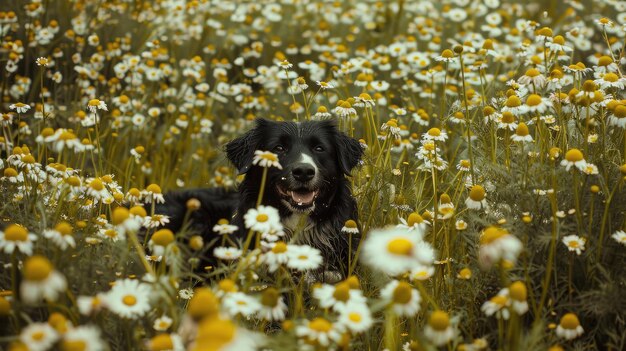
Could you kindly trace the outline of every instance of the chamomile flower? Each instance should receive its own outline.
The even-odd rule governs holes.
[[[305,321],[303,325],[296,327],[296,335],[305,340],[307,344],[315,344],[323,346],[328,346],[332,341],[337,342],[341,340],[343,329],[343,325],[336,323],[332,323],[328,320],[320,316],[309,321]]]
[[[495,263],[498,263],[501,259],[512,263],[516,262],[517,258],[523,247],[521,242],[518,238],[511,234],[505,229],[500,227],[490,226],[483,231],[480,238],[479,262],[484,268],[488,268]]]
[[[95,113],[98,111],[96,110],[100,110],[109,111],[105,102],[98,99],[90,99],[88,103],[88,108],[90,112]]]
[[[173,321],[173,320],[165,314],[155,320],[153,324],[153,329],[157,331],[166,331],[172,325]]]
[[[584,330],[580,324],[578,317],[573,313],[566,313],[561,319],[559,324],[556,329],[556,335],[561,338],[568,340],[574,339],[580,336],[584,333]]]
[[[576,252],[577,255],[581,255],[582,251],[586,250],[585,249],[586,240],[585,239],[578,236],[578,235],[573,234],[563,237],[562,241],[567,247],[570,252]]]
[[[246,294],[242,292],[233,292],[225,295],[222,299],[222,306],[227,314],[232,317],[234,317],[240,314],[245,317],[250,317],[257,313],[261,306],[261,305],[257,299]]]
[[[153,201],[156,203],[165,203],[165,199],[162,193],[161,187],[159,185],[152,183],[154,184],[149,184],[145,189],[141,191],[141,194],[144,200],[148,203],[152,203]]]
[[[150,300],[152,292],[152,286],[137,280],[125,279],[116,281],[112,289],[104,295],[106,306],[110,311],[121,317],[128,319],[136,319],[145,315],[151,309]]]
[[[71,328],[62,335],[62,339],[60,344],[62,350],[74,350],[79,347],[81,350],[88,351],[103,351],[108,349],[105,343],[102,339],[100,330],[96,326],[86,325]]]
[[[431,141],[429,140],[441,141],[445,141],[449,138],[445,130],[442,130],[438,128],[432,128],[422,135],[422,140]]]
[[[228,261],[230,261],[238,259],[242,254],[242,250],[239,249],[234,247],[216,247],[213,251],[213,255],[217,258],[221,260]]]
[[[407,231],[401,228],[389,228],[370,231],[363,245],[363,254],[361,258],[366,264],[391,276],[396,276],[408,272],[417,264],[431,265],[434,260],[434,251],[430,245],[422,241],[420,236],[410,231]]]
[[[488,316],[491,316],[495,314],[497,318],[501,318],[505,320],[509,320],[510,314],[508,308],[510,301],[508,294],[508,289],[502,289],[498,294],[487,301],[481,306],[481,310]]]
[[[572,166],[574,166],[582,171],[586,167],[587,163],[584,158],[583,153],[579,149],[573,148],[566,152],[564,158],[560,164],[565,167],[566,171],[569,171]]]
[[[36,255],[26,259],[23,269],[23,279],[20,286],[21,299],[28,304],[33,304],[38,302],[43,299],[51,301],[56,301],[60,294],[66,290],[67,286],[67,282],[64,276],[55,270],[51,262],[44,256]]]
[[[533,142],[533,137],[530,135],[529,130],[526,124],[522,122],[517,125],[516,132],[511,137],[512,140],[516,142]]]
[[[336,284],[337,285],[324,284],[318,287],[313,290],[313,295],[318,301],[319,306],[323,308],[331,308],[334,310],[345,305],[350,302],[366,303],[366,301],[362,294],[361,290],[351,288],[349,282],[344,281]]]
[[[252,164],[257,165],[264,168],[275,167],[279,169],[283,169],[278,159],[278,155],[269,151],[255,150],[253,159]]]
[[[68,222],[62,221],[56,224],[54,229],[48,229],[44,230],[43,235],[47,238],[52,240],[57,246],[63,250],[67,249],[67,247],[75,247],[76,245],[73,235],[73,228]]]
[[[220,235],[227,235],[235,233],[239,228],[237,226],[230,224],[228,220],[223,218],[222,217],[212,229],[213,231],[214,232]]]
[[[467,208],[472,209],[483,209],[487,208],[486,193],[484,187],[480,185],[474,185],[470,190],[469,195],[465,202]]]
[[[260,306],[258,310],[258,316],[263,319],[267,321],[280,321],[285,319],[288,308],[284,301],[284,299],[281,295],[278,290],[272,287],[269,287],[261,293]]]
[[[0,250],[7,254],[12,254],[16,250],[26,255],[31,255],[33,248],[33,241],[37,240],[37,236],[35,234],[31,233],[23,226],[16,224],[10,224],[2,231],[0,231]]]
[[[373,325],[374,321],[371,313],[368,307],[365,303],[354,302],[350,302],[336,309],[339,311],[337,323],[341,324],[348,330],[354,334],[365,332]]]
[[[390,308],[399,316],[413,317],[420,309],[421,295],[411,285],[405,282],[396,280],[393,280],[385,286],[381,291],[381,298],[389,304]]]
[[[611,237],[618,243],[623,245],[626,246],[626,232],[622,230],[619,230],[614,233],[613,233]]]
[[[519,315],[525,314],[529,308],[527,300],[527,289],[525,284],[521,281],[516,281],[511,284],[508,289],[508,293],[510,298],[511,308],[513,310]]]
[[[449,314],[441,310],[437,310],[432,312],[428,320],[428,322],[424,330],[424,334],[428,340],[432,343],[437,346],[442,346],[446,344],[454,338],[456,333],[450,322]]]
[[[402,228],[417,235],[421,238],[423,238],[425,232],[430,224],[430,222],[425,220],[418,212],[413,212],[409,214],[406,220],[401,217],[399,218],[400,224],[396,225],[397,228]]]
[[[186,349],[182,338],[178,334],[172,333],[162,333],[158,334],[150,339],[147,344],[147,350],[152,351],[185,351]]]
[[[356,221],[355,221],[351,219],[347,220],[341,230],[343,233],[352,234],[358,234],[359,232]]]
[[[246,228],[263,233],[282,229],[282,226],[280,222],[280,217],[277,209],[273,207],[261,205],[257,208],[252,208],[248,210],[244,216],[244,221]]]
[[[307,245],[290,245],[287,253],[288,259],[287,263],[287,267],[300,271],[303,271],[316,269],[322,264],[323,260],[321,253],[319,250]]]
[[[19,102],[9,105],[9,107],[11,110],[15,110],[18,114],[20,114],[28,112],[31,108],[31,106],[30,105]]]
[[[417,265],[413,267],[409,273],[409,279],[412,281],[422,281],[430,279],[434,274],[436,269],[432,266],[422,265]]]
[[[59,338],[58,332],[47,323],[31,323],[22,329],[18,339],[25,345],[26,345],[28,350],[37,351],[43,351],[48,350],[56,343]]]

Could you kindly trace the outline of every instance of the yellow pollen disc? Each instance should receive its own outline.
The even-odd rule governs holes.
[[[453,57],[454,56],[453,52],[449,49],[444,49],[441,55],[444,58],[448,58],[448,59]]]
[[[160,186],[156,184],[151,184],[146,187],[146,189],[147,191],[155,194],[161,194],[162,191]]]
[[[529,77],[535,77],[539,75],[540,75],[540,73],[537,69],[533,68],[531,68],[526,71],[525,75]]]
[[[434,329],[438,331],[442,331],[448,328],[450,323],[449,317],[447,313],[443,311],[439,310],[435,310],[431,315],[428,322],[430,326]]]
[[[348,301],[348,300],[350,296],[349,292],[350,288],[349,284],[346,282],[341,282],[336,285],[335,290],[333,293],[333,296],[336,300],[344,302]]]
[[[104,185],[101,180],[96,178],[91,181],[89,185],[90,185],[91,188],[97,191],[100,191],[104,189]]]
[[[517,128],[516,131],[516,135],[521,136],[525,136],[529,135],[529,130],[526,124],[524,123],[520,123]]]
[[[575,149],[575,148],[567,151],[565,155],[565,159],[570,162],[575,162],[580,161],[584,159],[584,157],[582,153],[579,149]]]
[[[89,99],[88,105],[91,106],[98,106],[100,104],[100,100],[96,99],[91,99],[90,101]]]
[[[515,281],[517,282],[512,283],[509,288],[509,294],[514,300],[521,301],[525,301],[527,298],[527,291],[526,287],[524,283],[520,281]]]
[[[350,321],[357,323],[361,322],[362,318],[362,316],[358,313],[353,312],[348,314],[348,317]]]
[[[35,281],[39,282],[45,280],[49,276],[53,269],[51,262],[45,257],[37,255],[31,257],[27,259],[24,265],[23,273],[26,280]]]
[[[64,351],[83,351],[87,349],[87,344],[82,340],[64,340],[61,345],[61,350]],[[150,350],[154,350],[156,349],[152,349]]]
[[[42,331],[38,331],[31,334],[32,339],[39,341],[43,339],[45,337],[45,333]]]
[[[175,240],[174,235],[172,231],[168,229],[161,229],[159,230],[153,234],[151,239],[154,244],[162,246],[166,246],[173,242]]]
[[[441,133],[440,129],[436,128],[431,128],[428,132],[429,135],[432,136],[436,137],[441,135]]]
[[[560,325],[565,329],[567,329],[572,330],[577,328],[580,324],[578,317],[575,314],[571,313],[567,313],[561,318]]]
[[[353,229],[357,227],[357,225],[355,221],[350,219],[345,222],[344,226],[348,228]]]
[[[62,221],[55,226],[55,230],[59,232],[62,235],[71,235],[73,231],[73,229],[71,225],[68,222]]]
[[[501,307],[506,305],[507,299],[506,297],[501,295],[497,295],[490,299],[491,302],[500,306],[502,306]]]
[[[261,213],[256,216],[256,221],[259,222],[263,223],[268,221],[269,218],[267,214],[265,214]]]
[[[601,56],[598,60],[598,65],[601,66],[607,66],[612,63],[613,63],[612,57],[604,55],[606,56]]]
[[[515,107],[517,107],[521,105],[521,101],[519,97],[515,95],[512,95],[508,97],[506,102],[505,105],[506,106],[510,108]]]
[[[573,240],[575,241],[570,241],[568,244],[569,247],[574,248],[578,248],[579,246],[579,245],[578,241],[577,241]]]
[[[332,326],[332,324],[324,318],[318,317],[309,322],[309,328],[315,331],[322,332],[327,332],[331,330]]]
[[[111,222],[113,225],[117,225],[121,224],[127,219],[130,217],[130,211],[124,207],[118,207],[113,210],[113,211],[111,215]]]
[[[287,244],[281,241],[279,243],[278,241],[272,249],[272,252],[277,253],[283,253],[287,251]]]
[[[265,153],[260,156],[260,157],[267,160],[272,161],[278,161],[278,159],[276,155],[272,153]]]
[[[391,253],[398,255],[410,255],[413,248],[413,243],[409,240],[405,238],[396,238],[389,241],[387,245],[387,250]]]
[[[616,74],[611,72],[612,73],[608,73],[603,76],[603,80],[607,81],[608,82],[617,82],[619,78]]]
[[[19,225],[15,224],[11,224],[6,228],[4,232],[5,240],[12,241],[27,241],[28,239],[28,231],[23,227]]]
[[[404,282],[399,282],[397,287],[394,289],[393,296],[393,302],[399,304],[405,304],[411,301],[412,297],[412,289],[410,285],[408,283]]]
[[[502,237],[509,234],[508,233],[505,229],[504,229],[493,226],[490,226],[484,230],[480,238],[480,241],[481,245],[487,245]]]
[[[417,224],[419,224],[423,223],[424,219],[418,213],[414,212],[408,215],[407,222],[408,226],[411,227]]]
[[[485,190],[482,186],[478,185],[474,185],[470,191],[469,198],[475,201],[482,201],[485,197]]]
[[[623,118],[626,117],[626,105],[620,104],[616,106],[614,110],[614,115],[619,118]]]
[[[3,173],[5,177],[14,177],[18,176],[18,172],[13,168],[11,167],[9,167],[5,169]]]
[[[132,306],[136,304],[137,302],[137,300],[135,296],[131,295],[126,295],[122,298],[122,302],[126,305],[129,306]]]
[[[271,307],[275,307],[278,303],[280,295],[277,289],[273,288],[274,287],[270,287],[264,291],[261,297],[261,303],[265,306]]]
[[[164,334],[160,334],[152,338],[149,342],[150,350],[160,350],[158,351],[170,350],[174,349],[173,341],[172,340],[170,335],[165,333]]]
[[[526,101],[526,104],[529,106],[538,106],[540,103],[541,105],[542,100],[541,96],[540,96],[536,94],[533,94],[529,95]]]

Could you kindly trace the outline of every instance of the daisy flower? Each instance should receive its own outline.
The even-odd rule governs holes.
[[[15,111],[19,114],[29,112],[27,111],[31,109],[31,106],[30,105],[19,102],[9,105],[9,108],[12,110],[17,110]]]
[[[522,242],[518,238],[511,234],[505,229],[493,226],[490,226],[484,230],[480,237],[479,263],[484,267],[488,268],[493,264],[503,260],[515,263],[519,254],[523,248]]]
[[[359,232],[356,221],[355,221],[351,219],[347,220],[341,230],[343,233],[352,234],[358,234]]]
[[[456,59],[455,58],[453,51],[449,49],[446,49],[442,51],[441,55],[435,57],[436,62],[437,61],[444,62],[452,62]]]
[[[289,259],[287,252],[289,246],[285,242],[279,241],[274,244],[270,250],[264,253],[261,257],[261,262],[267,264],[269,272],[273,272],[277,270],[279,266],[287,263]]]
[[[525,314],[529,308],[527,300],[527,289],[525,284],[521,281],[516,281],[511,284],[508,289],[511,304],[511,308],[519,315]]]
[[[248,210],[244,216],[244,221],[246,228],[262,233],[281,230],[282,226],[280,222],[280,216],[276,208],[269,206],[260,205],[258,208],[252,208]]]
[[[542,98],[539,94],[530,94],[527,98],[524,107],[524,111],[531,113],[543,113],[547,111],[547,109],[552,107],[552,103],[550,100]]]
[[[425,140],[447,141],[448,136],[445,130],[441,130],[438,128],[432,128],[422,135],[422,139]]]
[[[337,342],[341,340],[343,329],[343,325],[336,323],[332,323],[326,319],[321,317],[317,317],[310,321],[305,322],[305,324],[301,325],[296,328],[296,335],[301,338],[305,339],[308,344],[327,346],[333,341]]]
[[[566,313],[561,319],[559,324],[556,329],[556,335],[561,338],[568,340],[574,339],[582,335],[584,331],[582,327],[576,314],[572,313]]]
[[[358,289],[351,289],[349,282],[344,281],[336,284],[337,285],[324,284],[313,289],[313,295],[318,301],[319,306],[323,308],[330,308],[334,310],[351,302],[365,303],[366,299],[362,296],[362,291]]]
[[[526,124],[522,122],[517,126],[516,131],[511,137],[512,140],[516,142],[533,142],[533,137],[529,134],[529,130]]]
[[[35,234],[31,233],[23,226],[16,224],[11,224],[6,227],[4,231],[0,231],[0,250],[7,254],[12,254],[16,249],[20,252],[26,255],[32,255],[33,241],[37,240],[37,236]]]
[[[214,256],[218,258],[218,259],[225,260],[229,261],[238,259],[242,254],[242,250],[239,249],[234,247],[216,247],[213,251]]]
[[[429,244],[422,241],[419,235],[411,231],[407,232],[401,228],[389,228],[370,231],[363,245],[363,254],[361,258],[366,264],[391,276],[396,276],[407,272],[417,264],[431,265],[434,260],[434,250]]]
[[[255,150],[253,159],[252,164],[257,165],[264,168],[275,167],[279,169],[283,169],[278,160],[278,155],[269,151]]]
[[[23,279],[20,285],[20,291],[22,300],[28,304],[33,304],[38,302],[43,299],[51,301],[56,301],[60,294],[66,290],[67,286],[67,282],[64,276],[55,270],[51,262],[44,256],[36,255],[26,259],[23,269]]]
[[[626,246],[626,232],[625,232],[622,230],[618,230],[611,236],[616,242],[625,246]]]
[[[108,349],[105,343],[102,339],[100,330],[94,326],[84,325],[86,326],[79,326],[75,328],[71,328],[63,334],[61,344],[61,350],[74,350],[80,348],[80,350],[89,351],[103,351]]]
[[[153,199],[156,203],[165,203],[165,200],[160,186],[156,184],[150,184],[142,191],[141,192],[143,199],[148,203],[152,203]]]
[[[287,254],[288,258],[287,267],[301,271],[316,269],[323,263],[323,259],[319,250],[307,245],[290,245]]]
[[[258,311],[258,316],[263,319],[267,321],[281,321],[285,319],[288,308],[278,290],[272,287],[268,287],[261,295],[261,304]]]
[[[416,212],[411,212],[406,220],[403,218],[399,217],[400,224],[396,225],[397,228],[402,228],[417,235],[422,239],[426,230],[430,224],[430,222],[425,220],[421,215]]]
[[[497,124],[497,128],[500,129],[507,129],[511,131],[515,131],[517,129],[518,125],[515,118],[515,115],[509,111],[504,111],[500,116]]]
[[[220,235],[228,235],[234,233],[239,229],[238,226],[233,225],[229,223],[230,222],[226,219],[222,218],[217,223],[212,229],[213,231],[214,232]]]
[[[102,294],[99,294],[95,296],[78,296],[77,301],[77,305],[79,312],[83,315],[89,316],[98,311],[103,307],[104,299]]]
[[[93,113],[97,112],[97,110],[100,110],[109,111],[105,102],[98,99],[90,99],[88,103],[88,107],[89,111]]]
[[[230,320],[218,317],[216,318],[206,318],[199,323],[196,338],[196,344],[194,350],[223,350],[227,351],[248,350],[255,350],[260,347],[262,340],[260,336],[245,329],[237,327],[237,325]]]
[[[317,80],[316,83],[322,90],[333,89],[334,87],[333,85],[327,82]]]
[[[385,286],[381,291],[381,298],[388,303],[396,315],[401,316],[412,317],[419,312],[421,299],[420,294],[409,284],[405,282],[396,280],[393,280]]]
[[[227,314],[233,317],[237,316],[239,313],[245,317],[251,317],[260,310],[261,306],[257,299],[246,294],[242,292],[234,292],[227,294],[222,298],[221,305]]]
[[[129,319],[136,319],[143,316],[151,309],[150,302],[150,298],[152,290],[151,286],[147,284],[139,282],[138,280],[125,279],[116,281],[112,289],[104,295],[106,305],[109,310],[121,317]]]
[[[564,159],[559,163],[566,168],[566,171],[569,171],[572,166],[574,166],[582,171],[586,167],[587,163],[584,158],[583,153],[578,149],[574,148],[569,150],[565,153]]]
[[[449,315],[445,311],[437,310],[430,315],[427,325],[424,330],[424,334],[426,338],[430,340],[430,342],[437,346],[442,346],[446,344],[455,337],[455,331],[451,325]]]
[[[430,279],[434,274],[436,269],[432,266],[422,265],[416,265],[409,273],[409,279],[412,281],[422,281]]]
[[[586,240],[574,234],[575,235],[570,235],[563,237],[562,241],[567,247],[570,252],[575,251],[577,255],[579,255],[585,250],[585,246]]]
[[[487,301],[481,306],[481,310],[488,316],[491,316],[495,314],[497,318],[501,318],[505,320],[508,320],[510,316],[510,311],[509,313],[508,307],[510,303],[508,295],[508,289],[502,289],[498,294]]]
[[[486,193],[484,188],[480,185],[474,185],[470,190],[469,195],[465,202],[467,208],[472,209],[483,209],[487,208]]]
[[[167,246],[175,242],[175,237],[172,231],[168,229],[160,229],[154,233],[148,243],[148,247],[149,247],[153,255],[158,256],[162,256],[165,252]]]
[[[74,248],[76,245],[73,235],[73,228],[68,222],[62,221],[56,225],[54,229],[48,229],[44,230],[43,235],[47,238],[52,240],[61,250],[65,250],[68,246]]]
[[[518,83],[526,85],[534,85],[535,91],[542,88],[546,84],[546,80],[545,76],[540,73],[536,68],[531,68],[526,71],[526,73],[518,79]]]
[[[166,331],[172,325],[173,321],[171,318],[166,315],[162,315],[162,316],[158,318],[154,321],[153,326],[154,330],[159,331]]]
[[[55,344],[59,338],[58,332],[47,323],[31,323],[22,330],[19,336],[19,340],[25,345],[27,346],[28,350],[37,351],[42,351],[50,349]]]
[[[343,325],[348,330],[355,334],[361,333],[367,331],[373,324],[373,320],[372,315],[366,303],[350,302],[338,308],[337,309],[339,313],[337,323]]]

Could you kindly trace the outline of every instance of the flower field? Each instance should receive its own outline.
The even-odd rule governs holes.
[[[13,0],[0,3],[0,350],[478,350],[625,350],[626,342],[626,112],[626,2],[613,0],[564,1],[454,0],[327,1],[301,0],[256,1],[184,0]],[[365,156],[349,177],[360,214],[337,233],[358,241],[345,279],[333,284],[305,279],[323,260],[318,249],[286,241],[275,209],[260,206],[247,216],[245,230],[264,239],[250,250],[229,234],[237,230],[226,218],[214,227],[218,240],[205,239],[187,228],[175,233],[162,227],[170,218],[153,211],[166,192],[186,188],[235,188],[242,178],[224,156],[224,145],[253,127],[257,117],[280,121],[333,120],[339,129],[360,142]],[[259,149],[262,167],[280,166],[274,154]],[[219,258],[218,265],[203,266],[207,254]],[[190,201],[188,215],[198,205]]]

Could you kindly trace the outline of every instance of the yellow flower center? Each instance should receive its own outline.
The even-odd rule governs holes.
[[[506,124],[510,124],[515,122],[515,116],[509,111],[504,111],[501,118],[502,123]]]
[[[568,243],[568,245],[569,247],[574,248],[578,248],[579,246],[579,242],[577,240],[573,240]]]
[[[31,257],[27,259],[24,265],[23,273],[26,280],[40,282],[46,279],[52,273],[53,267],[51,263],[47,258],[42,256],[37,255]]]
[[[517,107],[521,105],[521,101],[519,97],[515,95],[512,95],[508,97],[506,102],[505,105],[506,106],[510,108],[515,107]]]
[[[76,139],[76,135],[73,133],[69,131],[65,131],[60,134],[58,139],[62,141],[64,141]]]
[[[453,52],[449,49],[444,49],[441,55],[444,58],[448,59],[454,57],[454,56]]]
[[[540,72],[538,70],[534,68],[531,68],[526,71],[525,75],[532,78],[540,75]]]
[[[612,58],[609,56],[603,55],[605,56],[601,56],[598,60],[598,65],[601,66],[607,66],[613,62]]]
[[[356,222],[354,220],[350,219],[351,220],[347,220],[344,225],[346,228],[355,229],[357,226]]]
[[[68,222],[62,221],[55,226],[55,230],[64,236],[67,235],[71,235],[73,231],[73,228]]]
[[[91,181],[89,185],[90,185],[91,188],[97,191],[100,191],[104,189],[104,185],[102,181],[101,180],[96,178]]]
[[[617,82],[619,78],[615,73],[608,73],[603,76],[604,81],[611,82]]]
[[[275,244],[276,245],[272,248],[272,252],[279,254],[279,253],[283,253],[287,251],[287,244],[281,241],[280,241]]]
[[[133,206],[129,211],[129,213],[135,216],[143,217],[147,216],[147,213],[144,207],[140,206]]]
[[[168,229],[161,229],[154,233],[151,239],[155,245],[166,246],[173,242],[174,240],[174,235],[172,231]]]
[[[335,287],[335,291],[333,292],[333,296],[336,300],[344,302],[348,301],[348,300],[350,296],[349,292],[350,288],[349,284],[346,282],[340,282],[342,283],[338,283]]]
[[[574,148],[567,151],[565,155],[565,159],[570,162],[576,162],[580,161],[584,159],[582,152],[578,149]]]
[[[485,189],[480,185],[475,185],[471,188],[469,196],[471,200],[478,201],[482,201],[485,197]]]
[[[411,301],[412,297],[412,289],[410,285],[408,283],[404,282],[399,282],[397,286],[394,290],[392,299],[394,303],[401,304],[405,304]]]
[[[127,219],[130,217],[130,212],[127,208],[123,207],[118,207],[113,210],[113,211],[111,215],[111,222],[113,225],[117,225],[121,224]]]
[[[134,306],[137,302],[136,296],[128,294],[130,295],[125,295],[122,299],[122,301],[125,305],[130,306]]]
[[[264,153],[260,155],[260,157],[269,161],[276,162],[274,161],[278,161],[277,155],[272,153]]]
[[[470,279],[472,275],[472,273],[470,269],[468,268],[463,268],[459,273],[459,277],[462,279]]]
[[[162,191],[160,186],[156,184],[151,184],[146,187],[146,189],[147,191],[152,193],[155,194],[161,194]]]
[[[480,241],[481,245],[487,245],[502,237],[509,234],[508,233],[505,229],[504,229],[493,226],[490,226],[484,230],[480,238]]]
[[[553,38],[553,43],[560,45],[564,45],[565,44],[565,40],[563,36],[559,35],[558,35]]]
[[[525,136],[529,135],[529,130],[526,124],[524,123],[520,123],[517,128],[516,131],[516,135],[521,136]]]
[[[435,310],[431,315],[429,319],[429,325],[434,329],[437,331],[442,331],[448,328],[450,323],[448,313],[445,312],[440,310]]]
[[[515,281],[517,282],[512,283],[509,288],[509,293],[511,297],[515,300],[520,301],[525,301],[527,298],[527,291],[526,287],[524,283],[520,281]]]
[[[15,177],[19,174],[18,173],[14,168],[10,167],[9,167],[5,169],[3,173],[5,177],[10,177],[8,178]]]
[[[235,292],[237,291],[237,287],[234,281],[230,279],[223,279],[218,283],[219,289],[225,292]]]
[[[391,253],[398,255],[410,255],[413,248],[413,243],[409,240],[405,238],[396,238],[389,241],[387,245],[387,250]]]
[[[41,341],[45,337],[45,333],[42,331],[38,331],[31,334],[32,339],[36,340],[37,341]]]
[[[34,164],[36,162],[34,157],[30,154],[23,156],[21,160],[22,160],[22,162],[29,164]]]
[[[428,132],[429,135],[435,137],[437,137],[441,135],[441,133],[440,129],[436,128],[431,128]]]
[[[149,349],[153,351],[162,351],[175,349],[174,348],[173,342],[169,334],[163,333],[165,334],[160,334],[150,339],[149,345],[150,345]]]
[[[261,297],[261,303],[265,306],[271,307],[275,307],[278,303],[280,295],[277,289],[276,289],[272,287],[268,287],[263,293]]]
[[[190,316],[196,320],[206,317],[216,316],[219,310],[219,302],[217,298],[209,288],[199,288],[195,290],[194,294],[189,303],[188,308],[188,312]]]
[[[412,227],[417,224],[420,224],[424,222],[424,219],[418,213],[414,212],[413,212],[408,216],[407,221],[408,226]]]
[[[362,317],[359,313],[353,312],[352,312],[348,314],[348,317],[350,321],[357,323],[361,322],[362,318]]]
[[[218,318],[206,318],[199,325],[196,343],[196,350],[221,350],[227,344],[231,342],[236,332],[236,325],[231,321]]]
[[[319,332],[324,332],[322,333],[328,332],[332,329],[332,325],[328,320],[324,319],[325,318],[318,317],[309,322],[309,328],[312,330]]]
[[[90,106],[94,107],[99,105],[100,104],[100,100],[96,99],[91,99],[90,101],[89,99],[88,106]]]
[[[529,106],[538,106],[540,103],[541,105],[542,100],[541,96],[540,96],[536,94],[533,94],[529,95],[526,101],[526,104]]]
[[[262,223],[267,222],[269,218],[267,214],[261,213],[256,216],[256,221]]]
[[[87,344],[82,340],[64,340],[62,343],[61,347],[62,351],[83,351],[87,349]]]
[[[505,296],[501,295],[497,295],[490,299],[491,302],[500,306],[501,307],[505,306],[507,302],[507,298]]]
[[[616,106],[614,110],[614,115],[619,118],[623,118],[626,117],[626,105],[621,104],[617,106]]]
[[[580,324],[578,317],[575,314],[571,313],[567,313],[561,318],[560,325],[565,329],[570,329],[568,330],[576,329]]]
[[[5,236],[5,240],[12,241],[27,241],[28,239],[28,231],[23,227],[19,225],[15,224],[11,224],[6,228],[4,232]]]

